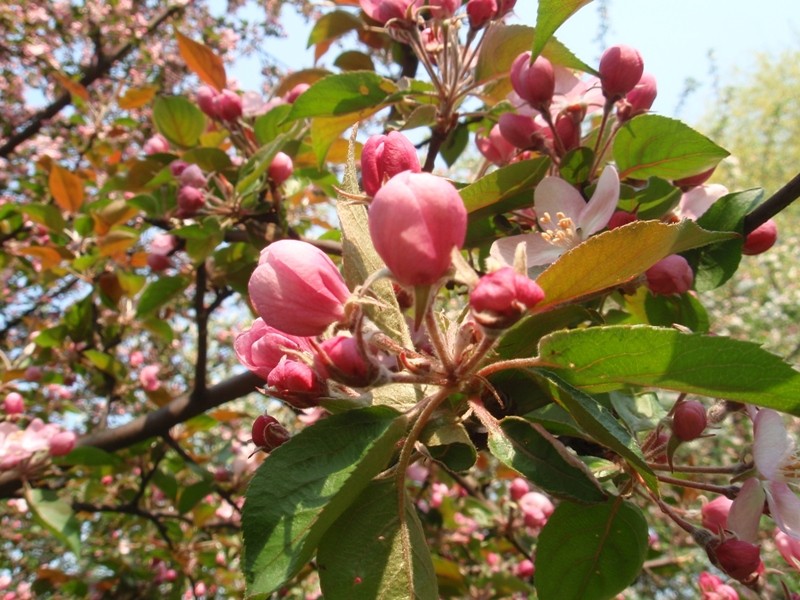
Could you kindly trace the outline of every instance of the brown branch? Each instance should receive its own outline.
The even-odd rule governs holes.
[[[195,317],[197,329],[197,356],[195,366],[195,372],[194,389],[191,395],[194,397],[202,396],[206,390],[207,356],[208,341],[207,337],[208,322],[209,312],[206,308],[204,300],[207,284],[207,274],[205,263],[201,263],[197,268],[196,277],[196,288],[194,301]]]
[[[743,231],[745,236],[750,233],[783,210],[800,197],[800,173],[745,217]]]

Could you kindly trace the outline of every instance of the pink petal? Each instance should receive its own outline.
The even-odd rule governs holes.
[[[537,233],[532,233],[508,237],[497,240],[491,245],[490,256],[500,263],[509,266],[513,265],[516,248],[519,243],[526,243],[527,267],[529,268],[553,263],[566,249],[555,246],[546,241]]]
[[[617,206],[620,193],[620,183],[616,169],[608,165],[603,171],[598,181],[594,194],[588,203],[579,214],[576,225],[580,228],[581,239],[586,239],[592,234],[602,229],[607,225]]]
[[[745,483],[731,506],[727,521],[727,528],[737,534],[739,539],[750,543],[757,543],[760,518],[763,512],[765,493],[760,481],[755,478],[749,478]]]
[[[789,436],[782,418],[775,410],[763,409],[757,413],[754,423],[754,437],[753,452],[755,465],[760,474],[765,478],[771,481],[784,481],[785,477],[781,473],[781,467],[790,460],[795,448],[794,440]]]
[[[766,484],[767,499],[770,509],[771,515],[780,529],[793,538],[800,540],[800,499],[786,483],[778,482],[770,482]]]
[[[705,184],[693,188],[682,195],[679,204],[679,213],[685,218],[692,220],[696,220],[705,213],[715,201],[728,193],[728,189],[720,184]]]
[[[539,220],[548,212],[552,220],[549,224],[539,223],[546,232],[557,228],[556,214],[560,212],[575,221],[586,207],[586,203],[578,191],[570,184],[561,178],[549,176],[543,179],[536,188],[534,194],[534,206]]]

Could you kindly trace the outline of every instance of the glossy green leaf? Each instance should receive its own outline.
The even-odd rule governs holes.
[[[331,416],[302,431],[270,454],[255,474],[248,489],[243,514],[244,550],[244,568],[249,598],[264,598],[294,576],[309,560],[325,532],[364,490],[375,475],[385,468],[406,428],[406,419],[387,407],[371,407]]]
[[[695,332],[702,333],[708,332],[710,325],[709,316],[704,306],[693,294],[689,293],[678,295],[654,295],[643,285],[634,294],[622,296],[623,310],[606,312],[606,324],[617,325],[624,324],[628,325],[641,324],[666,327],[670,327],[675,324],[684,326]]]
[[[387,97],[398,89],[395,83],[370,71],[356,71],[330,75],[316,82],[307,90],[297,98],[287,119],[294,120],[310,117],[329,117],[351,115],[352,123],[360,119],[359,113],[368,114],[369,110],[380,106]]]
[[[382,107],[377,106],[370,109],[366,109],[357,116],[350,114],[333,117],[317,117],[312,120],[310,128],[311,142],[312,149],[317,160],[318,168],[322,166],[330,148],[333,144],[339,138],[358,121],[370,117]]]
[[[185,163],[196,164],[204,171],[209,172],[218,172],[223,171],[231,167],[232,163],[227,153],[218,148],[195,148],[183,154],[181,158]]]
[[[79,555],[81,550],[80,537],[80,525],[69,504],[59,499],[57,493],[51,490],[27,488],[25,497],[29,504],[37,521],[52,533],[55,537],[68,546],[73,553]]]
[[[351,50],[340,53],[335,60],[333,64],[343,71],[375,71],[375,66],[373,61],[370,56],[362,52]]]
[[[188,284],[188,280],[184,277],[178,276],[162,276],[147,285],[142,292],[139,301],[136,312],[137,319],[147,316],[165,304],[173,298],[182,293]]]
[[[800,416],[800,373],[777,356],[770,353],[754,343],[716,336],[684,333],[674,329],[641,326],[614,326],[555,332],[542,339],[540,345],[540,358],[570,384],[590,392],[611,391],[629,385],[659,388],[755,404]]]
[[[461,123],[451,130],[440,149],[440,154],[449,168],[453,166],[466,148],[469,142],[469,130],[465,123]]]
[[[307,46],[309,48],[322,42],[333,41],[348,32],[362,27],[362,21],[356,16],[349,12],[341,10],[337,10],[323,15],[316,22],[310,33]]]
[[[541,181],[550,165],[550,160],[547,156],[535,159],[516,162],[495,170],[463,188],[459,191],[468,213],[486,214],[486,209],[508,198],[529,190],[530,194],[529,203],[533,203],[533,188]]]
[[[488,445],[492,454],[507,466],[517,471],[544,491],[556,497],[586,503],[604,502],[606,496],[595,479],[580,461],[566,449],[564,445],[539,425],[517,417],[505,417],[496,429],[490,429]]]
[[[581,185],[589,180],[591,176],[591,170],[595,159],[594,152],[589,148],[581,146],[570,151],[563,157],[559,165],[559,173],[561,178],[576,186]]]
[[[59,325],[39,331],[34,341],[37,346],[43,348],[51,348],[60,346],[65,340],[67,333],[67,327],[64,325]]]
[[[642,568],[648,548],[648,530],[645,518],[636,506],[619,498],[614,498],[603,504],[587,506],[565,502],[560,503],[548,520],[538,539],[535,563],[536,572],[535,585],[539,600],[609,600],[632,583]]]
[[[39,224],[43,225],[55,233],[60,233],[64,228],[66,224],[60,208],[51,204],[30,203],[22,206],[20,208],[28,218]]]
[[[178,513],[184,514],[192,509],[207,495],[213,490],[213,483],[209,480],[202,480],[194,484],[181,488],[177,505]]]
[[[153,107],[153,119],[156,127],[160,133],[172,143],[185,148],[196,146],[205,128],[205,118],[201,110],[193,103],[187,99],[179,96],[171,97],[158,97],[155,101]]]
[[[197,263],[204,261],[224,239],[224,235],[217,220],[213,218],[206,218],[201,223],[185,226],[171,231],[172,234],[186,240],[186,250],[188,255]]]
[[[538,5],[536,27],[536,34],[534,37],[532,51],[532,58],[535,59],[542,51],[547,43],[558,28],[567,20],[581,8],[591,2],[591,0],[539,0]]]
[[[506,359],[535,356],[540,337],[562,328],[570,328],[590,319],[591,315],[589,311],[580,305],[569,305],[545,313],[529,316],[523,319],[505,332],[496,346],[496,351],[501,358]]]
[[[414,599],[422,600],[438,598],[436,575],[423,531],[412,500],[406,495],[404,517],[402,523],[398,514],[398,492],[393,480],[371,484],[327,531],[320,542],[317,561],[319,567],[321,588],[324,596],[330,598],[399,600]]]
[[[477,451],[462,423],[452,422],[445,423],[433,423],[433,431],[428,435],[423,437],[423,442],[428,449],[433,459],[447,466],[451,471],[460,472],[467,471],[475,464],[477,457]]]
[[[654,176],[672,180],[689,176],[715,167],[729,153],[706,137],[680,121],[659,115],[645,114],[630,120],[619,129],[613,144],[613,156],[620,173],[620,179],[632,178],[643,179]]]
[[[288,115],[291,111],[292,105],[288,104],[282,104],[273,108],[266,113],[258,117],[255,121],[253,127],[257,142],[262,145],[272,142],[279,134],[284,133],[291,128],[287,125],[282,125]]]
[[[618,205],[619,209],[635,213],[640,220],[659,219],[674,208],[678,203],[681,197],[681,190],[664,179],[656,177],[651,177],[644,188],[637,190],[633,196],[629,198],[621,199]],[[715,227],[706,227],[706,229],[718,231]]]
[[[117,456],[102,449],[90,446],[80,446],[75,448],[67,455],[56,459],[59,464],[70,465],[101,466],[111,466],[115,467],[123,465],[123,460]]]
[[[535,308],[538,313],[556,305],[619,285],[641,274],[664,257],[696,247],[731,238],[733,234],[707,232],[691,221],[685,221],[675,224],[667,224],[655,221],[637,221],[592,237],[562,256],[536,279],[545,292],[545,300]]]

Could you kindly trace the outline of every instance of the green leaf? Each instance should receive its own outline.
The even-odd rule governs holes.
[[[319,568],[321,589],[326,598],[401,600],[411,599],[434,600],[438,597],[436,576],[422,527],[411,499],[406,494],[404,518],[402,524],[398,514],[398,491],[393,481],[384,481],[371,484],[327,531],[321,540],[317,560]]]
[[[507,466],[519,472],[541,489],[554,496],[585,503],[603,502],[607,497],[587,468],[554,437],[538,424],[529,422],[519,417],[505,417],[496,429],[490,429],[488,445],[491,453]]]
[[[49,490],[27,488],[25,496],[37,521],[68,547],[75,555],[80,555],[80,525],[69,504],[59,499],[55,491]]]
[[[548,520],[538,539],[535,563],[536,572],[535,585],[539,600],[608,600],[632,583],[642,568],[648,548],[648,532],[647,523],[640,510],[634,505],[618,497],[605,503],[587,506],[565,502],[560,503]]]
[[[48,204],[31,203],[23,205],[20,208],[24,214],[37,223],[45,226],[56,233],[62,232],[66,224],[60,208],[54,205]]]
[[[546,157],[541,157],[536,159],[517,162],[497,169],[463,188],[459,191],[468,213],[475,213],[479,216],[485,216],[490,212],[485,209],[494,209],[495,205],[509,198],[530,190],[531,193],[528,198],[528,203],[532,205],[532,190],[541,181],[550,165],[550,159]],[[490,210],[491,213],[497,213],[506,212],[506,208],[499,210]]]
[[[475,463],[477,459],[477,451],[468,434],[465,427],[460,423],[451,421],[444,423],[431,423],[433,430],[429,435],[424,436],[422,441],[428,449],[433,459],[447,466],[451,471],[460,472],[469,470]]]
[[[536,34],[534,37],[532,51],[532,60],[534,60],[542,51],[547,43],[558,28],[582,7],[588,4],[592,0],[539,0],[538,5],[536,28]]]
[[[271,453],[255,474],[248,489],[243,514],[244,548],[244,568],[249,598],[264,598],[298,573],[310,558],[324,533],[352,503],[367,486],[372,477],[385,468],[406,428],[407,419],[387,407],[372,407],[334,415],[307,428]]]
[[[341,53],[335,60],[333,64],[343,71],[375,71],[375,66],[373,61],[370,56],[362,52],[352,50]]]
[[[283,104],[273,108],[263,115],[259,116],[255,121],[253,126],[256,139],[259,144],[264,145],[269,143],[280,134],[288,131],[290,127],[286,125],[281,125],[291,111],[292,105],[288,104]]]
[[[467,146],[469,139],[469,130],[466,124],[462,123],[451,130],[440,149],[440,154],[449,168],[456,162]]]
[[[181,489],[177,506],[178,512],[184,514],[194,508],[206,495],[212,491],[213,485],[210,480],[203,480]]]
[[[670,327],[674,324],[682,325],[696,332],[704,333],[708,332],[710,324],[706,309],[694,295],[689,293],[678,295],[655,295],[649,292],[646,287],[642,286],[632,295],[624,295],[624,310],[630,314],[618,320],[615,313],[608,313],[607,318],[607,324],[644,324],[657,326]]]
[[[591,319],[591,313],[585,308],[578,305],[569,305],[541,314],[527,316],[505,332],[497,344],[496,351],[502,359],[529,357],[536,354],[540,338],[547,334],[560,329],[574,327],[581,323]]]
[[[644,188],[638,190],[631,198],[621,199],[618,205],[619,209],[631,212],[635,211],[639,219],[644,220],[660,218],[675,207],[681,198],[681,190],[665,180],[657,177],[651,177]],[[706,229],[718,231],[718,229],[711,227],[705,227]]]
[[[590,392],[612,391],[630,385],[659,388],[749,403],[800,416],[800,373],[777,356],[766,351],[757,344],[723,337],[683,333],[673,329],[625,325],[556,332],[542,339],[539,351],[540,358],[562,378],[574,386]]]
[[[71,465],[100,466],[108,466],[117,467],[123,464],[123,461],[117,456],[99,448],[88,446],[80,446],[75,448],[67,455],[57,459],[58,464]]]
[[[536,307],[536,312],[544,311],[564,302],[572,301],[587,295],[617,286],[643,273],[654,264],[666,256],[711,243],[731,238],[732,234],[707,232],[691,221],[669,224],[653,221],[637,221],[627,225],[593,236],[563,255],[536,279],[545,292],[545,300]]]
[[[83,352],[83,356],[88,359],[90,363],[98,369],[115,377],[120,378],[124,376],[126,370],[122,364],[114,357],[107,353],[92,349],[88,349]]]
[[[37,336],[34,339],[34,343],[41,348],[51,348],[60,346],[66,337],[67,333],[67,327],[64,325],[57,325],[57,326],[39,331]]]
[[[352,13],[340,10],[337,10],[324,15],[317,20],[309,36],[307,47],[309,48],[321,42],[333,41],[348,32],[362,27],[362,21]]]
[[[153,119],[158,131],[172,143],[185,148],[197,145],[200,137],[205,128],[205,118],[201,110],[193,103],[187,99],[179,96],[158,97],[153,106]]]
[[[559,165],[559,173],[562,178],[572,184],[578,186],[588,181],[591,175],[591,168],[594,162],[594,153],[590,148],[584,147],[578,147],[568,152],[562,159]]]
[[[148,316],[173,298],[183,292],[189,282],[187,278],[179,276],[163,276],[147,285],[142,292],[139,301],[136,312],[137,319]]]
[[[260,148],[241,168],[239,174],[239,178],[236,185],[236,192],[241,195],[245,195],[254,192],[258,189],[261,182],[261,178],[266,172],[274,157],[283,147],[291,132],[289,133],[283,133],[279,134],[268,143]]]
[[[194,224],[172,230],[171,233],[176,236],[186,240],[186,250],[190,257],[197,263],[204,261],[224,239],[224,235],[220,228],[218,221],[214,218],[206,218],[199,224]]]
[[[209,172],[214,171],[218,172],[223,171],[231,167],[232,163],[228,154],[218,148],[209,148],[204,147],[200,148],[195,148],[184,153],[181,158],[184,162],[196,164],[204,171]]]
[[[369,114],[369,110],[380,106],[387,97],[399,89],[393,82],[370,71],[355,71],[330,75],[316,82],[294,102],[287,120],[291,121],[308,117],[329,117],[347,115]],[[358,116],[352,116],[351,124],[361,118]]]
[[[655,114],[646,114],[635,117],[620,128],[613,143],[613,156],[620,173],[620,179],[632,178],[643,179],[654,176],[672,180],[683,178],[715,167],[729,153],[701,134],[680,121]]]
[[[127,191],[136,191],[150,187],[154,187],[153,183],[155,178],[163,171],[168,171],[167,167],[161,162],[152,158],[148,158],[143,160],[136,160],[130,167],[125,177],[123,188]],[[147,196],[137,196],[138,199]],[[136,203],[129,201],[134,205]]]

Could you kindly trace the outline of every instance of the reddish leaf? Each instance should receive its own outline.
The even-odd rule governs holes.
[[[227,82],[224,65],[221,58],[208,47],[194,41],[176,31],[179,52],[189,68],[204,82],[220,91],[226,88]]]

